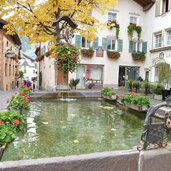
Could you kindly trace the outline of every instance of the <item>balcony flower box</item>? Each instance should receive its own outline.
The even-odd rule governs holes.
[[[107,56],[112,59],[118,59],[120,57],[120,53],[116,51],[113,51],[107,50]]]
[[[145,57],[145,53],[143,52],[133,52],[132,55],[133,60],[136,61],[144,61],[146,56]]]
[[[93,48],[88,48],[90,49],[81,49],[81,53],[83,57],[85,57],[89,58],[93,57],[94,53],[94,52]]]

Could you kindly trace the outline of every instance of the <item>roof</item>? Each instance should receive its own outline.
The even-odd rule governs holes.
[[[21,42],[19,37],[16,33],[15,35],[9,35],[13,40],[16,45],[20,46],[21,44]],[[3,29],[3,26],[7,24],[8,24],[8,22],[0,18],[0,29]]]
[[[32,61],[33,63],[34,59],[27,55],[23,53],[22,54],[23,56],[28,59]]]
[[[143,7],[143,10],[146,11],[150,9],[153,5],[155,2],[155,0],[133,0]]]

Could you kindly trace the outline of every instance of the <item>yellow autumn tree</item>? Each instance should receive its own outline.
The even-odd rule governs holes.
[[[73,32],[67,21],[61,21],[59,25],[53,27],[53,23],[62,16],[66,15],[70,17],[74,23],[78,25],[76,31],[82,34],[82,35],[90,40],[94,39],[100,24],[98,19],[92,16],[91,13],[94,9],[98,9],[101,14],[103,14],[108,10],[112,8],[116,5],[116,0],[0,0],[0,17],[8,21],[10,23],[7,25],[5,25],[5,29],[7,29],[7,34],[13,34],[17,33],[20,37],[24,36],[28,37],[31,43],[50,41],[54,42],[62,37],[61,35],[66,36],[66,33]]]

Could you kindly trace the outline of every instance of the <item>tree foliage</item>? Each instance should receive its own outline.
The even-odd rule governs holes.
[[[103,14],[112,7],[116,6],[116,0],[0,0],[0,17],[5,19],[10,23],[4,27],[6,28],[8,34],[13,34],[18,33],[21,37],[25,36],[29,37],[30,42],[36,42],[55,41],[61,37],[58,36],[62,34],[66,28],[70,29],[66,22],[60,22],[59,27],[55,28],[51,25],[61,16],[66,15],[70,16],[71,18],[78,26],[76,30],[78,32],[90,40],[94,39],[98,28],[100,23],[98,19],[90,15],[93,9],[98,9],[101,14]]]

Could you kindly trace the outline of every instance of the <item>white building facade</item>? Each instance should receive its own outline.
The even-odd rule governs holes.
[[[27,80],[34,81],[32,80],[36,81],[37,79],[37,63],[30,57],[22,53],[21,55],[21,59],[19,63],[19,70],[23,71],[24,75],[24,79]]]
[[[116,36],[116,28],[99,30],[97,37],[93,42],[88,42],[85,38],[78,34],[74,36],[72,43],[80,49],[89,49],[91,46],[94,50],[94,53],[92,57],[87,57],[80,53],[80,63],[75,73],[69,74],[69,80],[72,78],[79,78],[80,80],[78,87],[83,89],[87,87],[88,84],[93,83],[99,86],[107,86],[116,87],[125,85],[125,81],[130,79],[135,80],[140,76],[144,79],[148,79],[151,83],[157,81],[157,74],[155,65],[157,60],[161,58],[167,63],[171,65],[171,25],[171,20],[168,19],[171,17],[171,0],[159,0],[155,3],[151,0],[144,4],[143,1],[125,0],[119,0],[117,6],[113,8],[104,15],[100,15],[97,11],[93,11],[92,15],[101,20],[101,22],[106,24],[110,21],[115,21],[120,26],[119,37]],[[40,80],[39,83],[42,89],[49,90],[54,90],[54,88],[57,84],[57,70],[53,64],[53,59],[45,57],[43,60],[39,61],[38,67]],[[136,31],[133,31],[133,36],[131,40],[129,39],[127,31],[130,24],[131,23],[142,28],[141,36],[139,39]],[[145,60],[134,60],[131,53],[142,52],[146,55]],[[107,53],[108,52],[114,51],[120,53],[120,57],[112,60]],[[41,46],[43,53],[47,52],[47,43]]]

